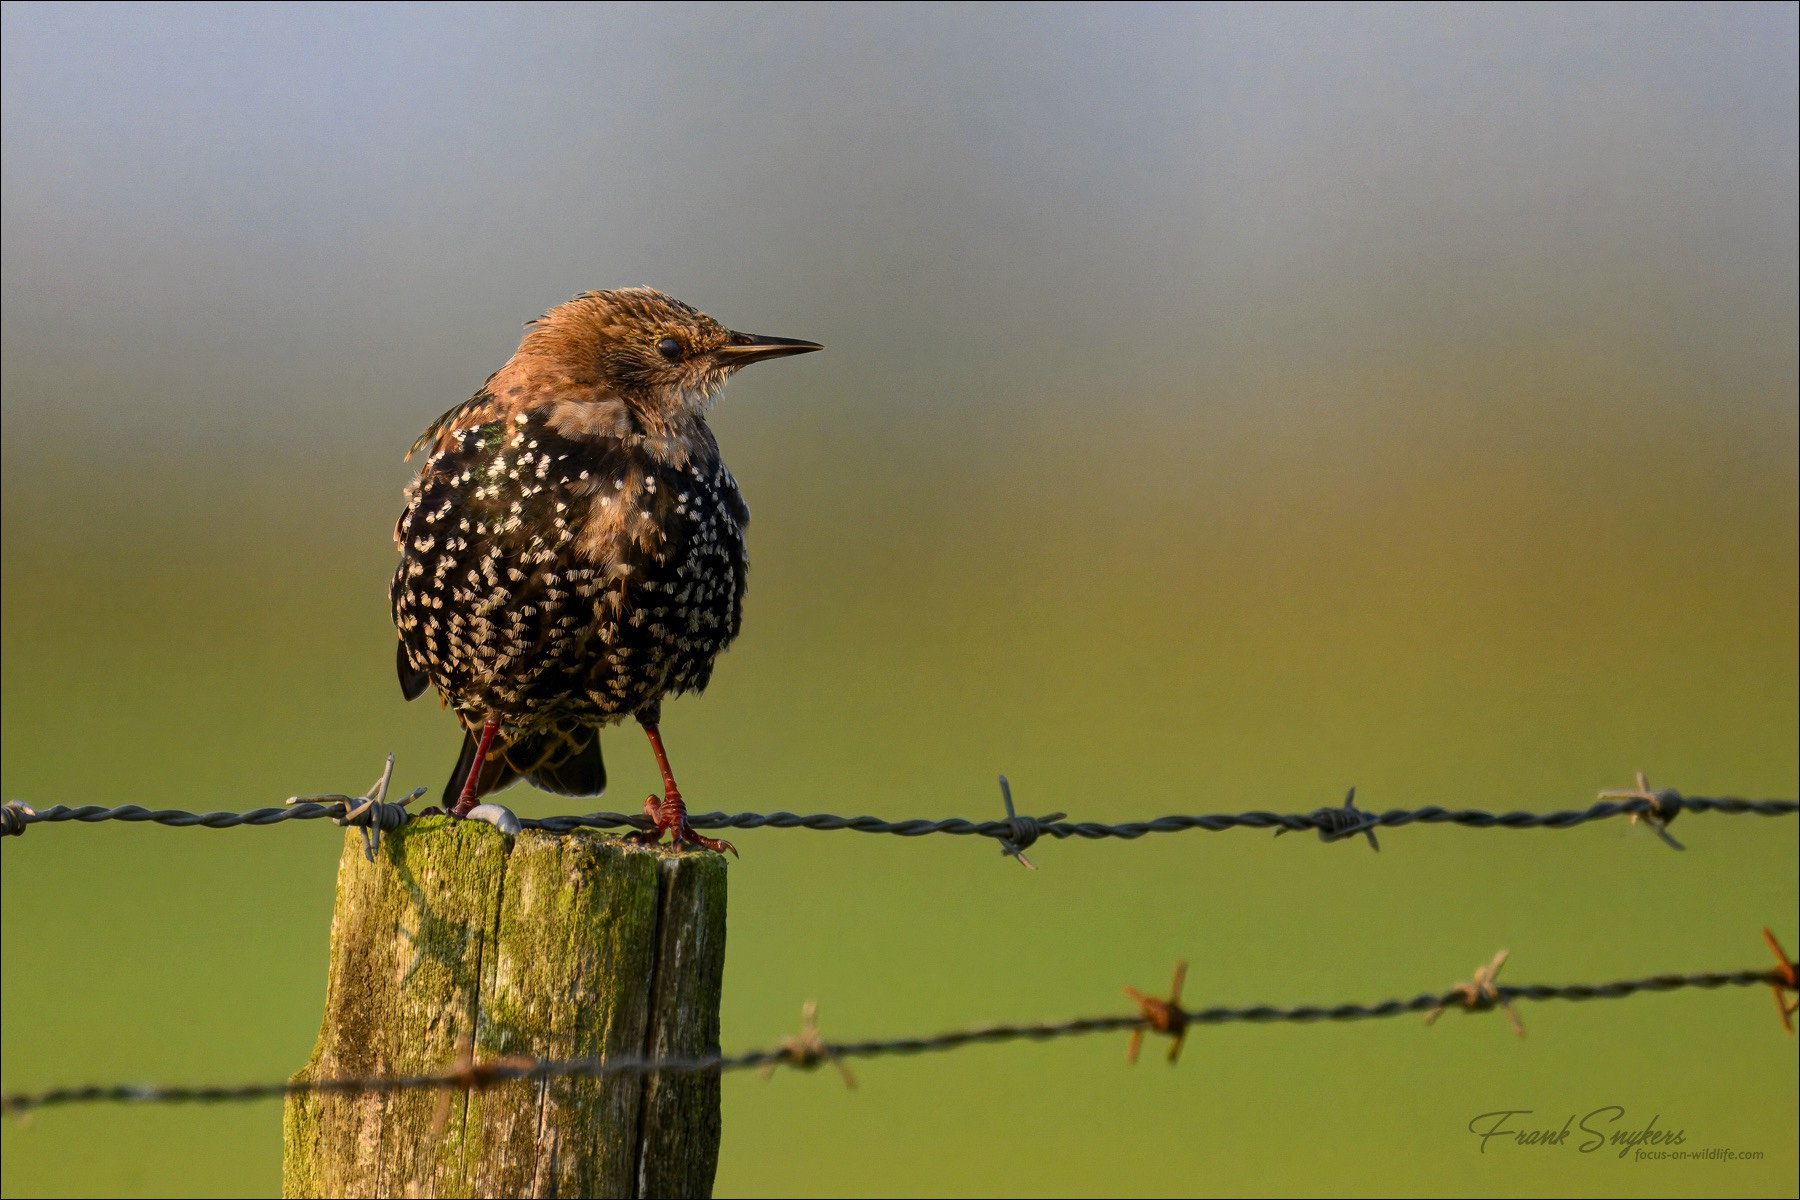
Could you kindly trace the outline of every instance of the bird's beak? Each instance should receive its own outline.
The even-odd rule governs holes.
[[[725,367],[736,369],[753,362],[822,350],[822,345],[808,341],[731,332],[727,343],[713,352],[715,358]]]

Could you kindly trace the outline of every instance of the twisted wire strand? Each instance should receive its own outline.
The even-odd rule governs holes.
[[[14,1115],[49,1107],[96,1103],[220,1103],[253,1101],[301,1094],[389,1093],[416,1090],[474,1090],[512,1081],[661,1073],[726,1072],[785,1064],[807,1069],[837,1059],[903,1056],[952,1051],[970,1046],[1021,1041],[1036,1043],[1089,1034],[1148,1029],[1151,1021],[1143,1012],[1042,1023],[990,1025],[926,1036],[861,1041],[790,1044],[729,1055],[648,1058],[637,1056],[478,1063],[431,1073],[382,1077],[348,1077],[229,1086],[145,1086],[120,1084],[62,1088],[0,1097],[0,1107]],[[1762,986],[1792,989],[1792,963],[1781,969],[1661,975],[1595,984],[1497,986],[1490,995],[1473,997],[1463,988],[1379,1002],[1284,1007],[1264,1005],[1174,1010],[1180,1025],[1200,1025],[1341,1022],[1389,1018],[1452,1008],[1483,1013],[1518,1000],[1613,1000],[1677,990]]]
[[[846,831],[914,838],[937,834],[987,837],[1025,849],[1040,837],[1137,840],[1148,835],[1194,831],[1219,832],[1239,828],[1321,832],[1334,841],[1343,833],[1341,810],[1324,809],[1306,813],[1251,812],[1169,816],[1143,821],[1108,823],[1018,816],[977,822],[963,818],[886,820],[878,817],[794,812],[689,814],[695,829],[805,829],[823,832]],[[1800,803],[1794,800],[1687,797],[1666,789],[1654,799],[1601,800],[1585,808],[1545,812],[1514,811],[1501,813],[1433,806],[1368,813],[1357,831],[1421,824],[1448,824],[1464,828],[1539,829],[1561,830],[1621,816],[1654,818],[1665,824],[1680,812],[1790,816],[1800,812]],[[334,801],[236,812],[193,812],[126,805],[115,807],[58,805],[35,811],[12,803],[0,833],[20,833],[34,824],[114,821],[218,829],[327,818],[357,826],[385,813],[380,805],[359,817],[349,817],[350,805]],[[519,827],[563,834],[577,829],[650,828],[651,822],[644,814],[598,813],[518,819]],[[395,828],[399,818],[381,821],[383,828]]]

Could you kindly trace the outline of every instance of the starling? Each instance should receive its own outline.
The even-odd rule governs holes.
[[[427,453],[394,531],[401,558],[390,590],[401,692],[411,700],[433,685],[463,723],[463,750],[443,793],[451,815],[465,817],[481,798],[521,778],[564,796],[598,796],[607,782],[598,733],[603,726],[632,717],[642,725],[662,771],[664,794],[646,799],[650,839],[724,850],[731,845],[694,833],[658,731],[664,697],[705,689],[718,654],[739,634],[746,583],[748,510],[704,417],[712,399],[733,372],[749,363],[822,349],[811,342],[736,333],[678,300],[646,287],[584,293],[533,321],[514,355],[474,396],[434,421],[408,453]]]

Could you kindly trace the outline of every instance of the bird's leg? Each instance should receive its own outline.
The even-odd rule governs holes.
[[[696,845],[718,852],[730,851],[736,857],[737,852],[730,842],[701,836],[689,824],[685,805],[677,786],[655,721],[639,717],[662,771],[665,790],[664,797],[660,800],[653,794],[646,798],[645,811],[655,824],[640,840],[659,841],[664,830],[671,832],[671,844],[678,849],[685,845]]]
[[[479,780],[484,769],[490,747],[499,727],[498,722],[490,717],[485,720],[470,770],[458,800],[449,813],[452,818],[464,819],[477,804]]]

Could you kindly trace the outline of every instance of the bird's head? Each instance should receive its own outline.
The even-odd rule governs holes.
[[[644,425],[666,429],[703,415],[711,400],[732,373],[749,363],[822,349],[817,343],[734,332],[689,305],[653,289],[641,287],[583,293],[532,322],[513,362],[540,384],[555,387],[565,400],[571,391],[589,391],[594,402],[623,401]]]

